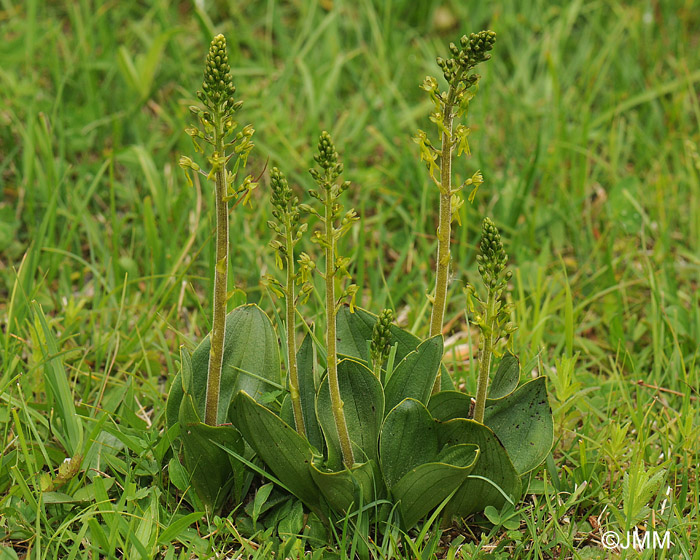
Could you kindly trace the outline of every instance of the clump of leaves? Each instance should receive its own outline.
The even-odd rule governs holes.
[[[224,329],[205,338],[191,356],[183,349],[181,367],[168,400],[168,421],[173,431],[178,424],[185,463],[200,499],[209,507],[218,508],[232,489],[234,501],[240,502],[254,471],[294,495],[326,523],[361,512],[369,503],[375,520],[386,522],[397,512],[401,526],[407,531],[424,517],[441,509],[446,519],[515,503],[521,494],[521,477],[541,463],[552,445],[552,424],[544,377],[520,385],[519,361],[511,352],[501,354],[498,342],[515,328],[509,320],[507,259],[497,227],[486,218],[478,261],[487,296],[482,301],[470,287],[470,310],[478,301],[482,307],[474,319],[481,329],[479,380],[474,415],[470,414],[472,397],[455,390],[444,366],[442,330],[450,259],[450,226],[460,203],[459,190],[467,184],[475,189],[483,180],[479,172],[457,190],[451,184],[451,151],[469,152],[466,126],[452,127],[455,116],[465,115],[477,78],[471,69],[489,58],[496,34],[487,31],[463,37],[459,47],[451,45],[452,59],[437,61],[449,86],[447,92],[439,92],[436,79],[428,78],[424,85],[436,105],[432,119],[442,133],[442,150],[434,150],[425,133],[419,133],[420,153],[441,193],[435,297],[429,337],[424,341],[393,324],[393,311],[384,309],[379,316],[354,305],[357,286],[350,282],[350,260],[338,253],[338,242],[358,219],[353,209],[345,211],[341,199],[351,182],[341,179],[344,169],[329,132],[321,133],[311,174],[317,186],[307,194],[319,204],[302,204],[282,172],[274,167],[270,175],[273,241],[277,264],[286,273],[284,281],[268,276],[266,285],[285,301],[287,384],[281,379],[280,350],[271,320],[256,306],[241,306],[227,314]],[[231,121],[226,110],[235,107],[226,69],[222,37],[213,41],[205,79],[222,78],[199,95],[208,109],[199,113],[205,130],[192,135],[215,145],[208,177],[216,179],[217,202],[245,197],[254,182],[248,178],[219,199],[220,185],[235,185],[237,172],[251,148],[249,135],[234,136],[233,144],[224,142]],[[309,334],[297,349],[296,324],[297,304],[314,290],[310,277],[321,274],[325,315],[325,348]],[[304,216],[315,215],[320,226],[310,238],[321,249],[322,268],[308,253],[298,252],[307,227]],[[232,172],[227,171],[227,146],[240,156]],[[213,394],[217,394],[215,421],[210,425],[207,411]],[[316,349],[325,355],[325,371],[318,373]],[[489,387],[492,357],[501,358]],[[219,258],[217,237],[217,275],[227,256]],[[193,170],[197,166],[189,160],[184,166]]]

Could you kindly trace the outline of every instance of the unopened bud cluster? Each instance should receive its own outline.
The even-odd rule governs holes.
[[[319,139],[318,146],[318,154],[313,155],[315,160],[323,169],[329,169],[337,164],[338,155],[328,131],[323,131]]]
[[[232,108],[235,103],[234,98],[235,88],[233,84],[227,52],[225,36],[219,34],[212,40],[207,58],[202,87],[203,91],[198,93],[199,98],[210,110],[215,110],[219,107],[225,110],[228,106]]]
[[[274,166],[270,172],[271,200],[273,208],[272,215],[279,221],[270,220],[266,225],[284,240],[273,239],[269,244],[276,252],[276,261],[280,269],[284,268],[287,256],[293,256],[294,247],[299,241],[309,225],[305,223],[300,225],[300,207],[298,198],[290,187],[284,173]],[[298,279],[300,273],[298,271],[293,277]],[[290,289],[289,285],[286,289]]]
[[[322,190],[309,190],[309,196],[325,203],[327,195],[332,203],[332,220],[342,218],[341,230],[357,219],[353,209],[342,216],[342,205],[336,202],[340,195],[348,189],[351,184],[350,181],[336,182],[337,178],[341,175],[344,169],[343,164],[338,161],[338,154],[328,131],[323,131],[320,136],[318,144],[318,153],[313,156],[322,171],[313,168],[309,169],[309,173]],[[310,212],[320,217],[320,214],[309,209]]]
[[[344,168],[342,163],[338,163],[338,154],[333,143],[330,135],[327,131],[323,131],[319,139],[318,146],[318,153],[313,156],[316,161],[323,171],[323,173],[313,168],[308,171],[314,180],[324,189],[333,189],[333,183],[342,173]],[[336,198],[350,186],[350,182],[346,181],[337,186],[333,193],[333,198]],[[312,191],[309,195],[322,201],[323,196]]]
[[[294,226],[299,222],[300,214],[298,206],[299,202],[298,198],[291,189],[285,176],[278,168],[273,167],[270,174],[272,195],[271,200],[273,207],[272,214],[278,220],[285,222],[288,220],[290,225]]]
[[[504,250],[499,231],[491,219],[485,218],[482,225],[482,239],[480,245],[480,253],[476,258],[479,272],[488,292],[487,300],[480,299],[473,285],[467,285],[466,289],[467,301],[469,311],[474,313],[474,320],[484,335],[480,341],[480,347],[486,337],[492,338],[492,343],[508,336],[518,328],[510,320],[513,305],[506,303],[507,289],[508,283],[512,276],[512,272],[505,270],[508,257]],[[481,309],[477,312],[474,305],[474,300],[480,304]]]
[[[390,328],[394,317],[391,309],[384,309],[379,315],[373,329],[372,339],[370,345],[370,356],[373,363],[382,363],[388,356],[390,348],[391,334]]]
[[[482,226],[482,237],[480,245],[480,253],[476,258],[479,272],[485,285],[490,289],[495,289],[503,285],[512,277],[510,272],[502,275],[506,265],[508,257],[503,248],[499,231],[489,217],[484,219]]]
[[[323,131],[320,136],[318,144],[318,153],[313,156],[320,169],[309,168],[310,174],[319,187],[318,191],[311,188],[307,193],[324,205],[322,213],[307,205],[300,205],[300,209],[318,217],[323,226],[322,230],[315,231],[311,241],[325,248],[328,261],[325,278],[327,283],[351,277],[348,268],[350,264],[350,258],[341,257],[336,254],[336,243],[352,226],[359,219],[353,208],[344,212],[343,206],[339,201],[340,195],[350,187],[350,181],[336,181],[343,171],[343,164],[338,161],[338,154],[328,131]],[[349,298],[350,308],[353,312],[354,301],[358,290],[357,285],[351,284],[341,292],[336,304],[337,308],[342,301]]]
[[[462,81],[467,89],[479,79],[477,75],[466,75],[469,71],[480,63],[490,58],[488,51],[492,50],[496,37],[495,31],[481,31],[480,32],[462,36],[459,47],[452,42],[450,46],[451,58],[445,59],[438,57],[437,64],[441,69],[446,80],[451,86],[456,88]]]

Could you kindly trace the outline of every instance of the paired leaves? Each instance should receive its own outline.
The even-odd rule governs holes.
[[[542,463],[551,449],[553,438],[552,412],[548,401],[545,377],[539,377],[526,383],[510,394],[500,399],[488,401],[485,413],[485,424],[493,430],[505,447],[518,473],[522,475],[534,469]]]
[[[337,512],[349,512],[374,501],[378,497],[385,493],[379,472],[377,464],[373,459],[364,463],[357,464],[352,467],[334,471],[316,463],[311,463],[311,475],[331,509]]]
[[[499,365],[491,391],[501,398],[487,400],[485,409],[484,424],[491,429],[505,448],[518,474],[523,475],[540,465],[550,451],[553,440],[553,428],[551,407],[548,402],[545,377],[539,377],[526,383],[515,390],[519,376],[519,366],[516,357],[506,354]],[[428,408],[432,415],[437,419],[444,422],[467,417],[472,399],[469,395],[455,391],[443,391],[432,396]]]
[[[243,442],[237,430],[230,426],[209,426],[203,423],[207,381],[210,340],[208,335],[195,350],[191,357],[187,349],[181,348],[181,368],[172,385],[166,406],[166,418],[169,429],[178,421],[186,466],[193,486],[203,503],[217,511],[233,486],[242,475],[242,467],[216,444],[222,445],[238,453],[243,452]],[[280,384],[280,362],[276,334],[270,320],[260,308],[254,305],[246,305],[234,309],[226,318],[226,328],[219,407],[217,418],[220,425],[228,422],[232,396],[241,390],[251,391],[258,400],[267,392]]]
[[[202,423],[194,405],[192,395],[186,394],[182,400],[179,418],[181,429],[180,434],[183,444],[185,464],[193,487],[202,501],[217,511],[233,487],[234,479],[232,475],[238,468],[228,454],[215,444],[220,444],[241,454],[244,446],[241,436],[237,430],[230,426],[221,426],[213,427]]]
[[[228,316],[224,375],[235,387],[221,393],[228,396],[237,391],[231,407],[219,411],[220,418],[230,419],[275,477],[292,493],[320,515],[325,511],[324,501],[333,511],[344,512],[388,495],[397,503],[404,528],[409,528],[454,492],[445,510],[445,516],[465,516],[490,506],[499,507],[520,497],[520,476],[538,466],[552,447],[552,425],[544,378],[535,379],[515,390],[520,375],[517,358],[507,353],[500,362],[491,388],[485,416],[485,426],[467,418],[471,397],[453,390],[429,395],[442,358],[442,336],[437,336],[422,342],[392,324],[390,341],[397,346],[399,362],[383,388],[378,378],[359,360],[369,356],[368,343],[375,316],[358,308],[353,315],[344,307],[339,313],[344,352],[359,354],[358,359],[343,359],[337,364],[340,393],[355,455],[361,462],[344,469],[339,441],[332,415],[327,377],[315,392],[315,357],[311,337],[306,337],[297,354],[307,439],[298,435],[291,426],[239,388],[250,387],[258,399],[279,381],[279,357],[274,330],[267,316],[256,306],[243,306],[231,312]],[[167,410],[169,425],[179,420],[186,464],[195,490],[205,503],[218,508],[230,490],[234,461],[218,444],[240,455],[243,441],[234,427],[208,427],[200,422],[203,407],[196,404],[203,396],[208,346],[206,338],[191,357],[183,348],[181,369],[169,397]],[[325,463],[320,455],[325,447],[328,456]]]
[[[479,459],[474,468],[446,507],[445,516],[448,520],[453,517],[465,517],[490,505],[500,509],[507,501],[514,502],[519,499],[521,490],[520,478],[511,461],[505,448],[491,429],[473,420],[459,418],[439,425],[438,435],[441,445],[452,446],[463,444],[473,444],[479,448]]]
[[[234,399],[231,416],[234,424],[258,456],[286,488],[314,511],[319,511],[318,490],[309,470],[314,454],[314,450],[307,440],[301,436],[278,416],[257,402],[245,392],[239,392]]]
[[[383,425],[380,442],[380,452],[382,471],[388,489],[398,506],[404,527],[408,529],[459,488],[477,463],[479,448],[475,445],[441,445],[438,435],[438,426],[424,405],[415,399],[406,398],[390,411]]]
[[[427,406],[441,362],[443,353],[443,342],[442,335],[437,335],[420,344],[415,350],[411,352],[399,363],[386,383],[385,390],[386,409],[390,410],[405,398],[414,398]]]

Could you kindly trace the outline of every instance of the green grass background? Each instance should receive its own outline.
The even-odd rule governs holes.
[[[445,332],[462,355],[470,339],[461,287],[476,280],[474,258],[482,217],[490,215],[501,229],[514,273],[515,345],[523,362],[548,377],[555,422],[555,448],[519,509],[517,531],[480,524],[460,528],[465,544],[419,543],[424,558],[607,558],[599,539],[605,530],[624,532],[635,525],[672,533],[673,548],[640,553],[642,558],[698,558],[700,484],[696,467],[700,459],[700,154],[700,8],[695,1],[452,2],[395,0],[214,2],[16,2],[0,2],[0,444],[0,557],[97,558],[106,551],[123,558],[212,556],[215,552],[266,558],[265,546],[247,542],[228,519],[216,526],[194,521],[166,484],[159,462],[165,395],[177,366],[179,345],[193,346],[209,331],[213,261],[211,184],[189,187],[177,163],[180,154],[194,156],[187,128],[211,36],[226,34],[243,123],[256,128],[250,168],[257,176],[267,164],[279,166],[302,193],[313,185],[307,172],[320,130],[331,131],[352,185],[346,196],[363,218],[343,243],[364,307],[394,307],[402,324],[423,337],[429,328],[425,292],[432,288],[438,197],[411,139],[418,127],[435,133],[427,117],[432,105],[418,86],[426,75],[439,75],[433,59],[462,34],[489,27],[499,34],[492,60],[479,69],[483,79],[469,112],[471,158],[459,158],[454,167],[458,182],[480,168],[485,179],[473,205],[465,204],[453,242],[453,279]],[[248,298],[272,313],[274,304],[259,279],[275,270],[266,221],[272,217],[265,174],[250,209],[235,209],[231,227],[231,306]],[[82,500],[51,504],[42,499],[40,473],[55,473],[63,459],[79,451],[86,455],[80,474],[59,491],[70,497],[83,488]],[[475,390],[474,365],[460,358],[450,366],[467,391]],[[303,310],[310,320],[321,320],[321,305],[313,297]],[[89,447],[73,450],[80,429]]]

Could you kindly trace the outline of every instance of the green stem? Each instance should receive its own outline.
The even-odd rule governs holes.
[[[381,358],[377,358],[373,365],[373,372],[376,378],[380,380],[381,382],[381,372],[382,360]]]
[[[213,314],[205,409],[205,423],[214,427],[217,423],[225,330],[228,260],[228,204],[224,199],[226,194],[225,173],[225,164],[216,170],[215,178],[216,182],[215,194],[216,200],[216,259],[214,285]],[[215,130],[215,152],[223,158],[225,157],[223,145],[223,134],[220,115],[216,112],[214,120]]]
[[[451,86],[443,110],[443,124],[447,132],[443,131],[442,138],[440,183],[440,199],[439,226],[437,232],[438,241],[436,271],[436,280],[430,327],[430,338],[442,333],[442,329],[446,304],[449,279],[452,204],[451,199],[452,195],[451,172],[453,147],[452,130],[454,114],[453,109],[455,94],[455,89]],[[432,392],[436,393],[440,390],[441,382],[441,373],[439,369]]]
[[[485,318],[486,326],[483,343],[479,357],[479,375],[477,389],[476,401],[474,411],[474,420],[483,424],[484,418],[487,389],[490,371],[493,348],[494,343],[495,311],[496,298],[493,290],[489,289],[488,294],[486,316]]]
[[[291,225],[287,219],[286,228],[287,282],[285,297],[286,297],[286,304],[287,347],[290,381],[290,393],[296,430],[300,435],[305,436],[305,427],[299,389],[299,383],[296,356],[296,349],[295,326],[296,318],[295,314],[294,261],[294,256],[293,252],[294,248]]]
[[[333,200],[331,188],[325,189],[325,223],[326,243],[325,254],[326,268],[325,273],[327,320],[327,331],[326,335],[328,375],[332,410],[335,424],[338,434],[344,463],[348,468],[354,464],[354,458],[347,423],[345,418],[339,386],[337,367],[336,334],[335,267],[335,236],[333,220]]]

